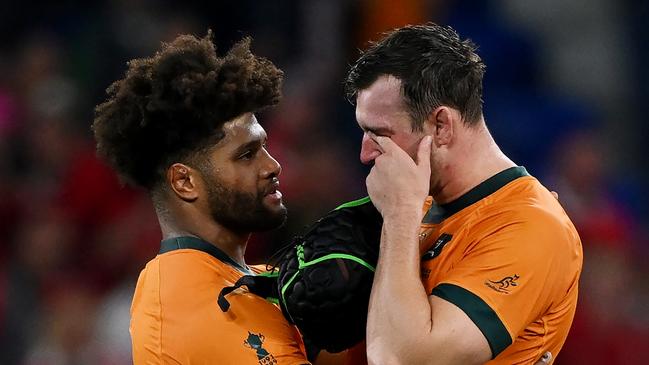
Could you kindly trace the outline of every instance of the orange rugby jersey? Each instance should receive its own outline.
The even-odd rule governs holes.
[[[582,249],[579,237],[572,223],[555,197],[522,167],[512,167],[492,177],[449,204],[431,206],[422,223],[420,238],[428,249],[422,257],[421,276],[427,292],[447,300],[462,309],[484,334],[492,351],[493,359],[487,364],[533,364],[548,350],[556,358],[569,332],[577,303],[578,281],[582,266]]]
[[[255,268],[251,270],[240,266],[215,246],[194,237],[180,237],[162,241],[160,254],[147,264],[138,280],[131,309],[131,319],[130,330],[132,339],[134,364],[308,364],[303,343],[297,329],[286,321],[279,308],[260,297],[240,288],[228,295],[230,306],[228,312],[222,312],[217,303],[217,298],[222,288],[233,285],[242,275],[261,272]]]

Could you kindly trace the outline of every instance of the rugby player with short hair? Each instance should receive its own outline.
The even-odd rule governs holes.
[[[547,351],[556,357],[568,334],[576,308],[579,276],[582,268],[582,246],[575,228],[555,197],[522,167],[518,166],[501,151],[489,133],[482,111],[482,81],[485,67],[471,42],[461,39],[453,29],[432,24],[399,28],[369,48],[351,68],[346,84],[349,98],[356,104],[356,119],[364,133],[361,145],[360,160],[373,166],[366,180],[369,196],[384,218],[379,258],[370,301],[367,330],[367,353],[370,364],[532,364],[538,360],[548,363]]]

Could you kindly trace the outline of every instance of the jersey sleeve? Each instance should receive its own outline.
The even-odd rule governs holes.
[[[464,311],[486,337],[494,357],[508,347],[523,329],[548,309],[553,301],[558,300],[562,292],[566,291],[567,276],[574,275],[578,253],[573,245],[570,228],[550,216],[542,214],[522,217],[514,216],[504,220],[502,216],[492,222],[482,222],[481,227],[484,233],[471,236],[478,237],[467,246],[462,259],[450,270],[440,278],[439,283],[432,289],[432,294],[452,303]]]

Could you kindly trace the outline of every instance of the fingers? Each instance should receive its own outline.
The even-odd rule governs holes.
[[[549,352],[545,352],[545,354],[533,365],[547,365],[551,363],[553,358],[551,352],[547,351]]]
[[[559,196],[557,192],[555,191],[551,191],[551,194],[556,198],[554,199],[559,200]]]
[[[431,150],[432,136],[425,136],[420,142],[417,155],[417,159],[416,164],[419,166],[426,166],[426,167],[430,166],[430,158]]]
[[[377,144],[381,153],[383,153],[387,152],[390,148],[391,147],[390,143],[394,144],[394,143],[390,138],[382,136],[378,136],[372,132],[370,131],[366,131],[367,135]]]
[[[391,138],[383,136],[378,136],[371,131],[367,131],[368,136],[377,144],[381,153],[388,153],[397,150],[402,150]],[[418,148],[416,164],[419,165],[423,162],[427,165],[431,164],[430,163],[430,154],[432,142],[432,136],[424,136],[420,142]]]

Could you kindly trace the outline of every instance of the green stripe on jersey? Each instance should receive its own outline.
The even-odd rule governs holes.
[[[452,284],[442,283],[435,287],[431,294],[439,297],[452,303],[464,311],[480,330],[487,340],[492,352],[492,359],[495,357],[513,342],[507,330],[500,319],[492,308],[487,305],[480,297],[461,287]]]

